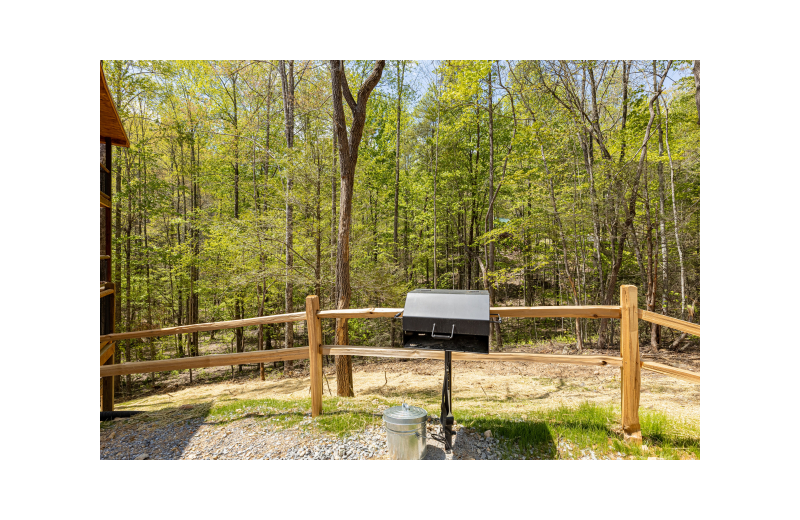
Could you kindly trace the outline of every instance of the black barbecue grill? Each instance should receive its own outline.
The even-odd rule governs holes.
[[[403,315],[404,347],[411,348],[479,353],[488,354],[490,326],[490,303],[488,291],[470,290],[417,289],[407,294]]]
[[[403,327],[404,339],[403,346],[407,348],[441,350],[445,351],[445,370],[442,394],[442,403],[440,420],[445,448],[449,452],[452,448],[452,427],[454,423],[451,394],[452,380],[451,351],[488,354],[491,324],[489,292],[479,290],[457,290],[417,289],[408,293],[403,313]]]

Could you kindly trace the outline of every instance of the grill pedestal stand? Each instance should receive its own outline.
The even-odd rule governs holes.
[[[452,414],[452,378],[451,351],[445,351],[445,355],[444,362],[445,366],[444,379],[443,383],[440,420],[446,453],[451,453],[452,449],[452,442],[454,418]]]

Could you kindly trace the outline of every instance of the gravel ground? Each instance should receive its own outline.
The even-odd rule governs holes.
[[[343,438],[319,432],[313,433],[296,427],[281,429],[267,422],[246,418],[233,425],[222,426],[196,419],[165,426],[149,427],[145,424],[125,424],[126,420],[116,420],[114,426],[101,430],[101,460],[351,460],[387,460],[386,433],[383,426],[371,426]],[[451,454],[445,453],[442,442],[433,437],[440,433],[437,421],[429,419],[426,456],[423,460],[480,460],[552,458],[552,455],[540,457],[535,454],[527,453],[508,443],[502,449],[500,441],[489,432],[479,432],[457,425]],[[596,460],[626,458],[620,452],[598,456],[592,449],[580,449],[566,440],[558,440],[558,458],[565,459]],[[310,417],[306,417],[300,424],[311,422]]]
[[[343,437],[317,432],[304,431],[297,427],[281,429],[266,422],[248,418],[237,421],[234,425],[222,426],[199,419],[186,420],[180,424],[150,427],[145,424],[126,424],[126,420],[116,420],[114,425],[101,431],[100,455],[102,460],[225,460],[374,460],[387,459],[386,434],[384,426],[370,426],[359,432]],[[433,438],[432,434],[438,435],[439,425],[429,418],[426,456],[424,460],[495,460],[499,458],[499,440],[491,436],[456,426],[452,453],[445,454],[443,443]],[[310,417],[306,417],[300,424],[311,422]]]
[[[307,460],[346,459],[355,460],[383,458],[386,450],[383,429],[379,427],[370,427],[356,434],[344,438],[318,433],[313,434],[295,427],[280,429],[263,421],[258,421],[248,418],[237,421],[235,425],[221,426],[198,419],[191,420],[181,426],[170,425],[151,428],[134,428],[124,424],[115,424],[109,433],[101,432],[101,459],[141,460],[145,459],[168,460],[185,459],[189,460],[218,459],[251,460],[255,459],[274,460]],[[309,417],[301,422],[310,422]]]

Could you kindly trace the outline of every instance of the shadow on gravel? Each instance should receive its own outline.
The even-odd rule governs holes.
[[[132,460],[142,459],[171,460],[180,458],[189,442],[206,420],[213,403],[202,403],[202,404],[165,408],[136,415],[127,419],[116,419],[101,424],[100,439],[101,459]]]

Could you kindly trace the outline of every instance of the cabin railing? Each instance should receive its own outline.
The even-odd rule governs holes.
[[[306,359],[310,360],[312,416],[316,417],[322,413],[322,355],[352,355],[370,357],[425,359],[444,359],[444,352],[431,350],[340,345],[322,345],[321,319],[346,318],[393,318],[403,311],[399,308],[380,308],[319,310],[319,296],[311,295],[306,298],[306,311],[302,312],[148,330],[100,335],[101,347],[126,339],[136,339],[234,328],[267,324],[306,321],[309,341],[309,346],[230,354],[221,354],[163,360],[137,362],[100,366],[100,377],[209,367]],[[490,312],[505,317],[620,319],[621,351],[619,356],[596,355],[592,356],[518,353],[498,353],[480,354],[453,352],[452,359],[459,361],[493,361],[555,363],[596,366],[615,366],[621,369],[621,404],[622,426],[625,440],[641,444],[641,431],[638,412],[640,398],[642,369],[696,383],[700,383],[700,373],[652,362],[642,362],[639,349],[638,319],[700,336],[700,326],[696,324],[638,309],[636,285],[620,287],[620,305],[596,306],[493,307]]]

